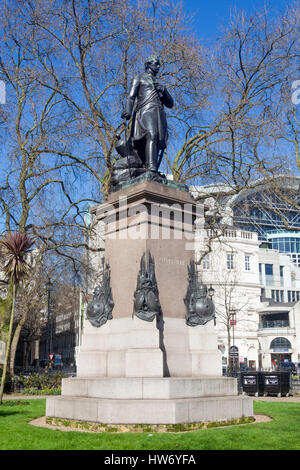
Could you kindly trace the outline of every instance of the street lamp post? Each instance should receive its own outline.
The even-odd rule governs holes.
[[[51,293],[53,286],[52,282],[51,281],[49,277],[46,286],[48,296],[47,303],[47,311],[48,309],[47,316],[47,327],[46,342],[47,346],[46,349],[47,359],[49,359],[49,355],[51,354],[52,350],[52,328],[51,307]]]
[[[211,300],[211,302],[214,295],[215,291],[215,290],[212,286],[212,284],[211,284],[208,290],[208,293]],[[214,326],[216,326],[216,314],[214,309]]]
[[[237,310],[233,309],[230,312],[230,326],[232,326],[232,345],[230,349],[231,349],[231,357],[230,359],[232,363],[231,368],[233,373],[236,374],[236,373],[238,366],[238,358],[237,356],[238,352],[238,348],[235,347],[234,326],[235,328],[236,322],[236,311]]]
[[[232,328],[232,336],[233,346],[235,345],[234,342],[235,341],[234,334],[234,327],[236,324],[236,310],[232,310],[230,313],[231,320],[230,321]]]

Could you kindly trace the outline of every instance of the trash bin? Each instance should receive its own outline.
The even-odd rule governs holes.
[[[275,372],[262,372],[263,384],[263,392],[264,396],[271,395],[276,395],[279,397],[283,395],[288,396],[291,388],[291,375],[290,371],[277,371]]]
[[[249,371],[247,372],[241,372],[241,382],[243,394],[252,395],[258,396],[263,393],[263,383],[262,379],[261,372],[255,371]]]

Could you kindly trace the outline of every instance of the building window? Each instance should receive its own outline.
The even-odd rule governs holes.
[[[273,277],[273,265],[271,264],[265,264],[265,274],[268,275],[272,275]]]
[[[234,269],[234,255],[232,254],[227,254],[227,269],[230,270]]]
[[[284,266],[280,266],[279,269],[280,267],[280,277],[283,277],[283,274]]]
[[[283,291],[275,290],[271,290],[271,296],[274,301],[278,303],[281,302],[283,302]]]
[[[262,265],[263,264],[259,263],[259,277],[261,285],[263,283],[262,272]]]
[[[246,271],[250,271],[250,255],[245,255],[245,269]]]
[[[281,266],[279,267],[280,271],[280,285],[283,286],[284,284],[284,277],[283,272],[284,266]]]
[[[206,254],[202,259],[202,268],[205,269],[210,269],[210,259],[208,254]]]
[[[284,301],[284,291],[282,290],[280,290],[280,302],[283,303]]]
[[[259,324],[259,328],[284,328],[289,327],[289,315],[286,311],[281,313],[271,314],[264,314],[261,316],[261,320]]]
[[[285,338],[281,337],[277,337],[272,341],[270,345],[270,349],[275,349],[280,348],[287,349],[291,349],[291,345],[290,341]]]
[[[271,290],[271,296],[274,301],[275,301],[275,290]]]
[[[289,291],[287,292],[288,296],[288,302],[295,302],[300,300],[300,292],[298,291]]]
[[[271,264],[265,264],[265,271],[266,281],[266,285],[269,285],[267,286],[273,285],[274,282],[273,277],[273,265]]]

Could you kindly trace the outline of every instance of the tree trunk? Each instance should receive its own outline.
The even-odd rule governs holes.
[[[0,339],[1,339],[6,342],[7,340],[7,332],[5,332],[5,328],[9,325],[10,316],[12,305],[12,298],[13,286],[11,282],[10,282],[6,298],[4,300],[0,298]]]
[[[13,325],[14,313],[15,309],[16,287],[15,282],[13,285],[12,304],[10,320],[9,328],[8,337],[6,348],[6,353],[2,376],[1,380],[0,395],[0,404],[1,406],[3,400],[4,388],[9,359],[11,340]]]
[[[27,317],[27,310],[25,309],[19,322],[14,333],[13,338],[11,344],[10,366],[10,374],[13,375],[14,373],[14,367],[16,352],[18,344],[21,331],[26,321]]]
[[[227,366],[227,371],[228,375],[231,375],[231,370],[230,355],[231,339],[230,324],[228,321],[227,328],[227,340],[228,344],[227,345],[228,349]]]

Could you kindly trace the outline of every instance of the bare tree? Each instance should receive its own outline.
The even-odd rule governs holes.
[[[26,195],[20,219],[22,227],[33,204],[39,204],[42,213],[52,193],[60,193],[61,201],[47,226],[51,230],[63,226],[77,226],[82,230],[82,213],[85,202],[99,202],[101,190],[105,198],[109,189],[109,180],[114,158],[114,147],[118,137],[124,130],[120,116],[131,78],[142,67],[145,56],[154,51],[161,55],[164,66],[162,74],[175,97],[176,106],[169,116],[171,135],[169,149],[165,161],[165,169],[171,172],[175,181],[216,181],[226,183],[233,191],[238,192],[259,177],[272,178],[280,172],[286,171],[286,161],[282,154],[276,156],[272,143],[274,122],[282,117],[282,110],[277,105],[281,95],[282,84],[288,81],[294,72],[297,55],[297,21],[290,19],[297,17],[300,9],[292,8],[271,20],[267,10],[249,17],[243,13],[235,12],[228,27],[210,50],[206,50],[192,35],[181,8],[171,2],[150,2],[142,0],[133,5],[128,0],[99,2],[76,0],[69,2],[15,1],[13,7],[6,5],[3,13],[7,55],[12,63],[11,68],[2,58],[2,73],[14,88],[17,98],[17,153],[21,154],[20,177]],[[21,125],[29,114],[25,103],[30,103],[35,122],[25,130]],[[27,227],[41,231],[46,223],[31,220]],[[10,176],[3,184],[3,193],[8,193],[12,185]],[[31,184],[36,189],[27,196],[24,186]],[[10,205],[6,198],[1,202],[6,211]],[[11,194],[11,204],[20,198]],[[26,27],[16,29],[17,22]],[[46,198],[44,204],[40,202],[41,196]],[[16,175],[16,167],[10,170]],[[39,98],[37,107],[35,96]]]
[[[164,163],[164,171],[171,173],[174,180],[195,183],[223,183],[224,192],[219,187],[210,195],[218,202],[222,195],[235,194],[257,183],[258,178],[276,183],[276,174],[287,172],[287,156],[277,150],[275,135],[286,111],[279,102],[296,69],[299,52],[297,29],[299,25],[299,3],[272,19],[266,10],[250,16],[235,11],[227,28],[208,49],[192,34],[189,18],[184,15],[182,7],[169,0],[159,1],[140,0],[134,4],[128,0],[115,1],[77,0],[14,0],[2,3],[0,26],[3,42],[0,64],[0,78],[7,83],[7,102],[2,127],[2,144],[6,157],[2,163],[0,181],[0,208],[7,232],[16,229],[34,234],[44,250],[51,252],[50,256],[63,255],[77,271],[83,260],[83,249],[101,250],[99,246],[89,247],[84,216],[89,204],[96,204],[107,198],[117,139],[126,130],[120,118],[132,76],[143,67],[144,59],[153,52],[160,55],[163,63],[162,76],[175,99],[175,107],[169,112],[170,140]],[[280,128],[282,140],[289,138],[288,123]],[[216,212],[210,220],[219,221]],[[198,194],[200,200],[208,195]]]
[[[203,125],[186,144],[185,151],[193,155],[193,171],[198,171],[198,181],[211,183],[216,181],[224,185],[224,190],[229,194],[237,194],[243,189],[249,187],[258,179],[273,180],[279,174],[286,174],[293,165],[284,147],[279,148],[275,139],[274,130],[278,122],[283,122],[285,110],[282,105],[282,97],[287,85],[290,90],[291,80],[295,73],[299,51],[299,44],[295,16],[299,18],[299,5],[296,9],[291,8],[281,15],[272,20],[266,10],[248,17],[240,12],[235,12],[230,23],[219,41],[219,47],[216,54],[215,67],[214,112],[209,114],[208,126]],[[181,148],[178,165],[187,158]],[[287,135],[287,127],[283,129],[283,135]],[[219,187],[214,195],[219,198]]]
[[[225,274],[223,281],[218,281],[215,285],[218,296],[217,294],[215,301],[217,321],[222,325],[227,333],[227,350],[229,355],[231,346],[236,345],[236,338],[240,329],[249,327],[249,320],[248,313],[249,303],[248,299],[241,300],[238,283],[238,279],[239,277],[236,271],[232,277]],[[236,336],[233,334],[236,330]],[[228,364],[230,362],[228,356]],[[234,329],[237,325],[237,330]]]

